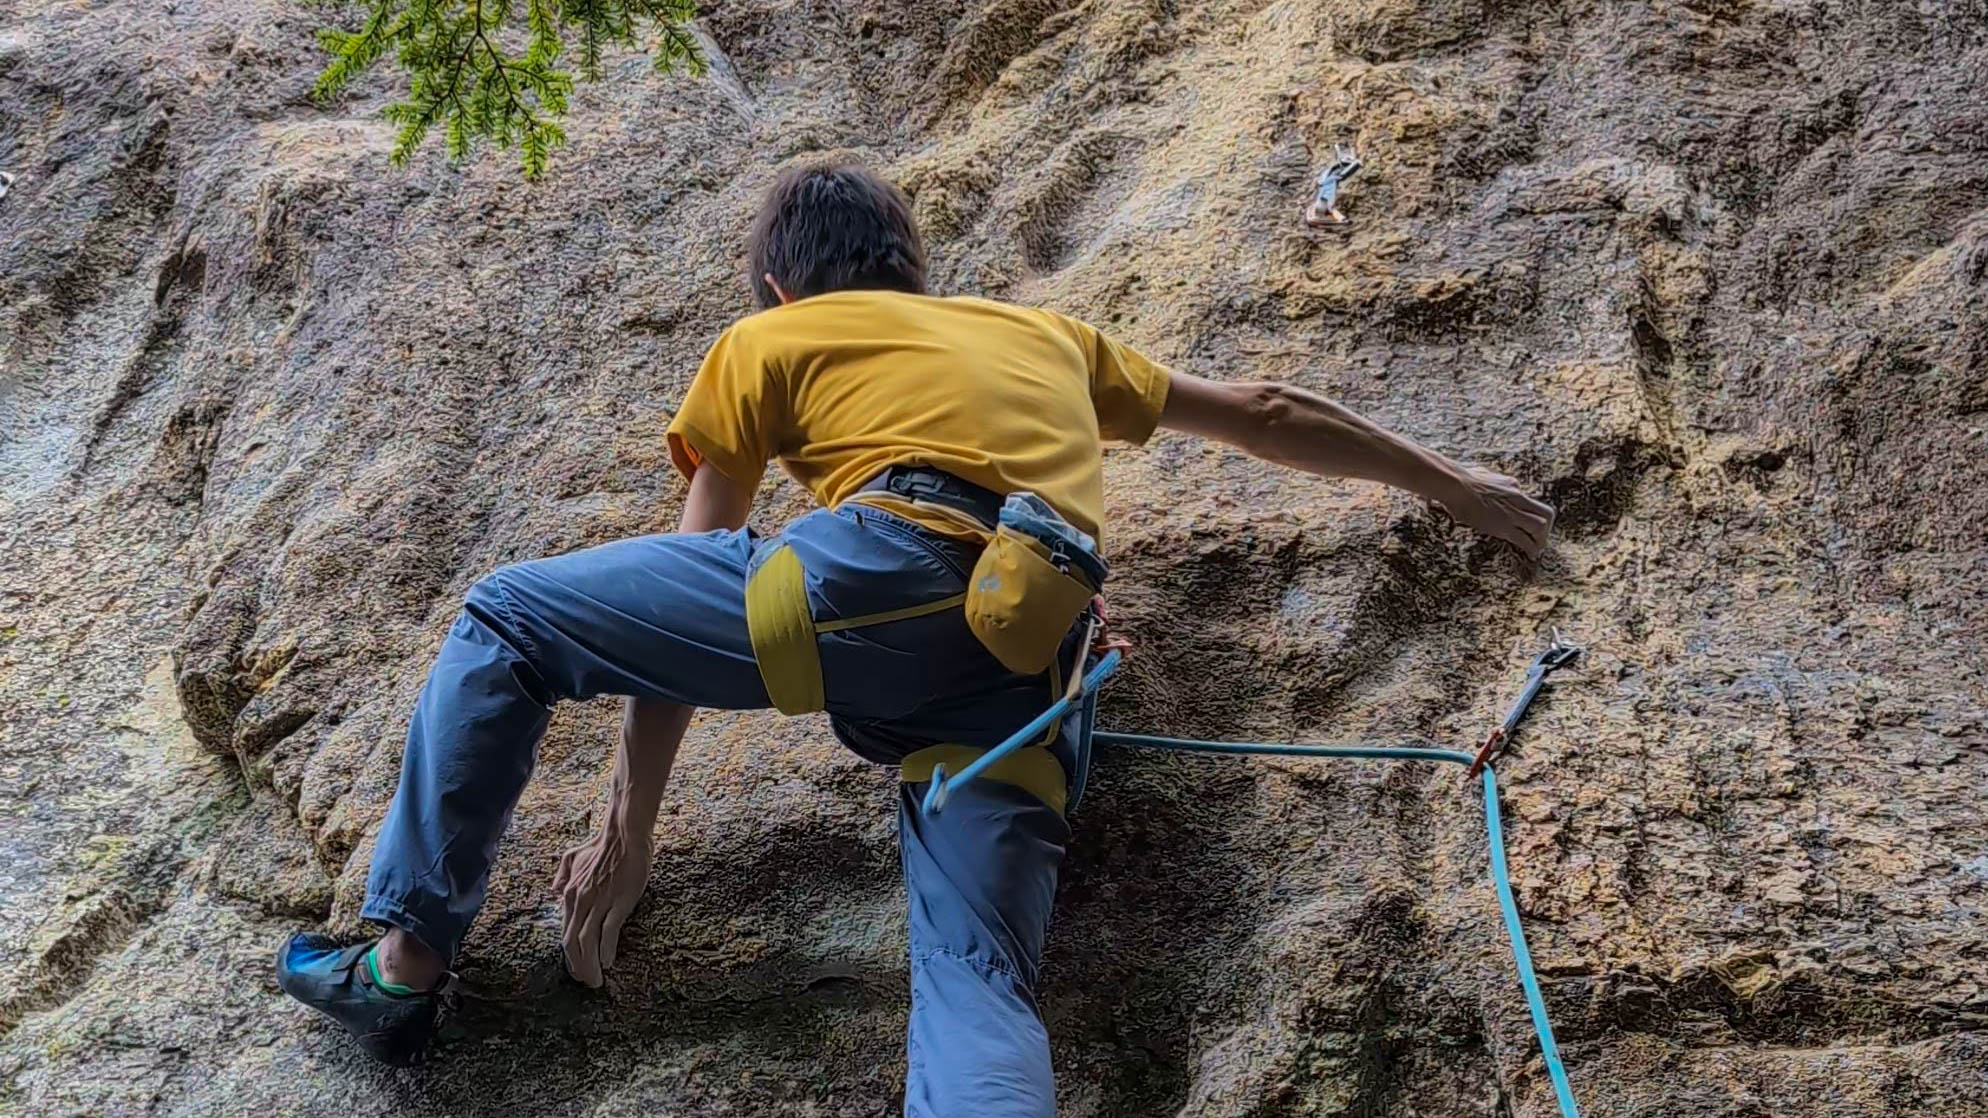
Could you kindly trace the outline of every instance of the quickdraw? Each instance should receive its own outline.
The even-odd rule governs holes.
[[[1337,209],[1336,202],[1340,185],[1355,175],[1364,164],[1350,147],[1335,144],[1335,160],[1318,175],[1315,194],[1306,211],[1305,218],[1307,225],[1314,227],[1351,226],[1351,221]]]
[[[1570,663],[1582,653],[1581,647],[1563,641],[1556,628],[1551,644],[1530,664],[1524,689],[1507,712],[1501,724],[1490,732],[1473,757],[1467,778],[1476,778],[1493,757],[1508,747],[1512,734],[1551,672]]]

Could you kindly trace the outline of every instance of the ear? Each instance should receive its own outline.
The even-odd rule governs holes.
[[[783,289],[770,272],[762,274],[763,281],[776,293],[782,305],[794,302],[793,297]]]

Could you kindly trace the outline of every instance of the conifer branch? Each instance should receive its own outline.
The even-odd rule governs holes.
[[[587,81],[601,77],[601,54],[607,45],[638,47],[638,33],[652,36],[651,51],[657,71],[703,74],[706,63],[688,26],[696,15],[695,0],[524,0],[524,22],[513,24],[513,0],[364,0],[367,14],[355,32],[326,27],[316,38],[332,58],[313,86],[313,97],[329,104],[390,53],[409,81],[405,98],[387,106],[383,115],[399,127],[389,160],[403,166],[437,125],[443,128],[448,156],[460,162],[482,144],[518,148],[524,176],[532,180],[544,173],[551,151],[567,142],[562,123],[575,75],[558,65],[571,34],[579,37],[578,70]],[[522,53],[510,53],[514,43],[522,43]]]

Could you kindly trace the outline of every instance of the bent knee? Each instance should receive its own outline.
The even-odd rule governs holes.
[[[520,612],[525,610],[523,588],[525,581],[524,568],[529,564],[511,564],[494,570],[475,581],[465,595],[459,623],[471,623],[490,631],[528,660],[534,660],[536,650],[529,634],[524,631],[529,621]]]
[[[566,687],[555,682],[557,672],[543,657],[543,633],[536,630],[532,613],[523,596],[520,573],[524,564],[512,564],[493,571],[474,582],[466,593],[453,634],[482,644],[503,646],[519,662],[520,682],[535,701],[548,706],[561,699],[573,697]]]
[[[463,603],[464,612],[493,627],[509,627],[512,607],[510,586],[515,577],[515,565],[495,569],[474,582],[465,595]]]

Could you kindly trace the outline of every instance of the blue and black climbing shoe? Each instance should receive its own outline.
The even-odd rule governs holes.
[[[371,956],[372,942],[346,946],[321,934],[296,934],[278,950],[276,966],[279,985],[285,993],[345,1027],[370,1056],[392,1066],[406,1066],[420,1062],[435,1031],[440,998],[438,991],[405,991],[381,980]]]

